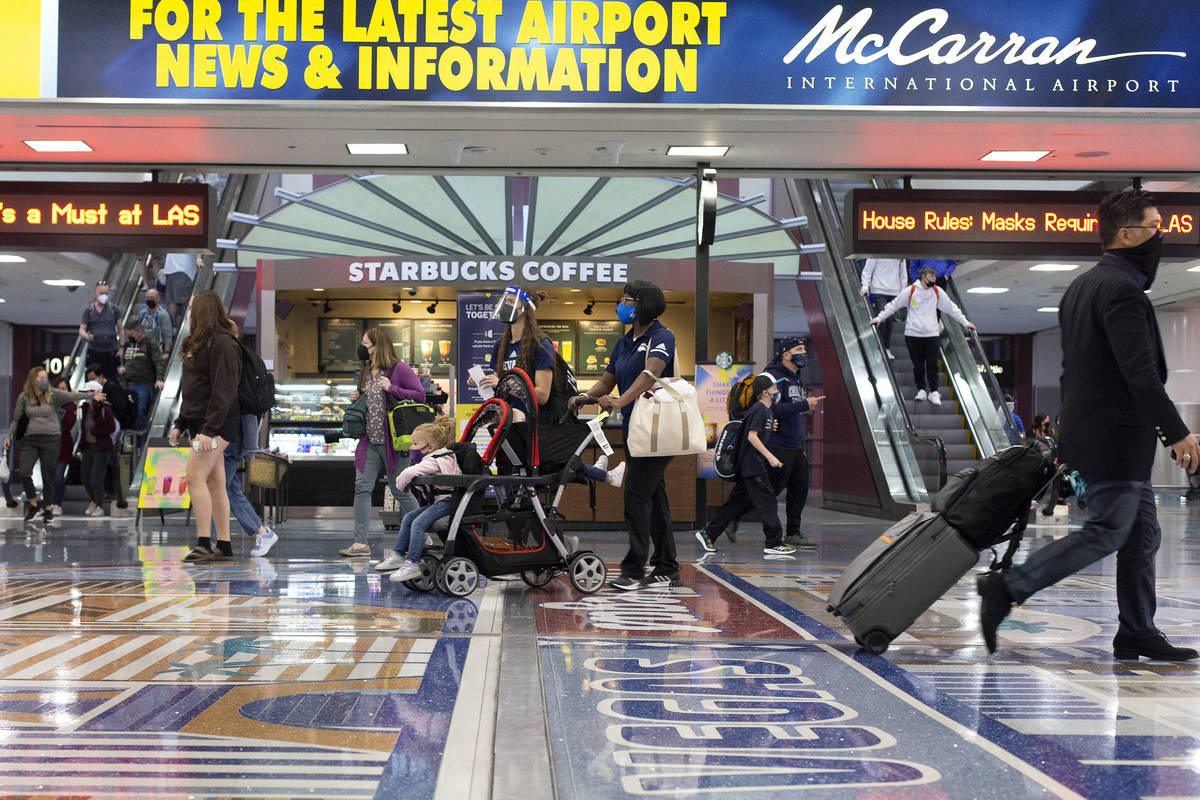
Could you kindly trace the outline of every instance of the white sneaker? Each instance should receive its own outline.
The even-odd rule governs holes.
[[[50,510],[54,517],[61,517],[63,514],[62,506],[58,505],[51,505]]]
[[[269,551],[278,541],[278,537],[276,533],[268,528],[266,533],[256,535],[254,548],[250,552],[251,557],[261,557],[266,555]]]
[[[606,482],[615,487],[619,487],[622,485],[626,467],[626,462],[622,462],[616,467],[608,471]]]
[[[923,401],[927,399],[927,393],[925,389],[920,389],[917,393],[915,397],[915,401]]]
[[[890,349],[886,349],[885,351],[888,359],[891,360],[895,360],[896,357]]]
[[[404,560],[403,565],[394,571],[389,577],[390,581],[396,583],[415,579],[420,577],[422,573],[419,563],[411,561]]]
[[[381,572],[387,572],[399,569],[405,563],[405,554],[399,553],[395,551],[391,551],[386,558],[375,565],[375,570]]]
[[[942,402],[938,391],[934,391],[929,394],[928,398],[931,403],[935,406],[940,406]]]
[[[93,503],[91,503],[85,513],[85,515],[95,517],[104,515],[104,511],[103,508]]]
[[[608,471],[608,455],[603,454],[595,461],[594,466],[599,469],[603,471]]]

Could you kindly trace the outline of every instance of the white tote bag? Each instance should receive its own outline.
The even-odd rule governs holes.
[[[695,388],[682,378],[661,378],[647,370],[643,372],[655,380],[656,387],[650,397],[643,396],[634,403],[626,442],[629,454],[634,457],[672,456],[704,453],[707,447],[704,425],[698,405],[698,394]]]

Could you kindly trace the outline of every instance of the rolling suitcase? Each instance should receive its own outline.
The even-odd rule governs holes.
[[[906,629],[969,570],[976,564],[979,552],[936,512],[913,513],[892,526],[850,563],[830,592],[828,610],[843,619],[854,635],[857,643],[871,653],[880,654],[886,651],[891,641]]]

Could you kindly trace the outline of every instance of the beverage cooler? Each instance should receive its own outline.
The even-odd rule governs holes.
[[[279,452],[293,462],[289,472],[289,492],[293,504],[301,506],[346,506],[352,504],[355,472],[353,461],[357,439],[341,437],[342,420],[345,408],[351,404],[350,395],[356,386],[352,381],[299,380],[276,384],[276,405],[269,415],[268,450]]]

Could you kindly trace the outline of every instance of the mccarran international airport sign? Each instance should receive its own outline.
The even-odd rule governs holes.
[[[18,63],[17,75],[0,76],[0,97],[21,97],[21,70],[57,75],[57,86],[42,89],[46,97],[209,100],[513,102],[881,107],[1133,108],[1200,109],[1200,68],[1192,51],[1200,40],[1200,18],[1194,0],[1162,0],[1146,6],[1123,0],[946,0],[897,0],[835,3],[828,0],[354,0],[40,0],[57,7],[58,35],[45,36],[40,63]]]

